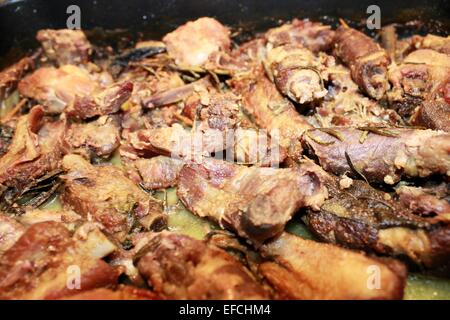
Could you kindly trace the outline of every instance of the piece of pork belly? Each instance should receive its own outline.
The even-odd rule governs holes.
[[[104,288],[99,288],[62,298],[62,300],[94,301],[99,300],[105,301],[126,300],[156,300],[160,298],[157,295],[151,291],[131,286],[125,285],[121,285],[115,290]]]
[[[450,167],[450,134],[440,131],[424,130],[405,128],[390,128],[363,127],[359,128],[340,128],[318,129],[308,131],[303,138],[303,142],[318,159],[324,169],[338,175],[349,173],[356,177],[366,179],[371,182],[385,183],[391,185],[395,184],[403,177],[427,177],[433,174],[448,176]]]
[[[0,298],[5,299],[25,299],[29,300],[56,299],[95,288],[111,286],[117,283],[118,272],[101,259],[115,250],[115,246],[94,226],[89,224],[81,226],[73,236],[63,225],[55,222],[43,222],[31,226],[9,250],[5,252],[0,262]]]
[[[205,17],[186,23],[164,37],[163,40],[166,45],[169,54],[179,66],[192,67],[198,67],[203,65],[207,62],[211,55],[220,51],[228,52],[231,46],[230,33],[229,29],[213,18]]]
[[[309,228],[320,240],[337,244],[354,249],[359,249],[380,254],[402,257],[422,267],[448,274],[450,270],[450,225],[449,221],[438,216],[424,217],[415,213],[402,203],[393,199],[391,195],[375,189],[363,181],[355,179],[351,185],[343,191],[337,186],[327,185],[331,196],[322,206],[319,212],[310,212],[303,218]]]
[[[262,263],[259,267],[259,271],[265,278],[278,292],[282,297],[289,299],[312,300],[349,300],[402,299],[405,285],[407,271],[404,265],[394,260],[384,263],[378,259],[371,258],[361,253],[340,248],[336,246],[303,239],[284,232],[279,238],[265,245],[261,249],[262,255],[275,261]]]
[[[102,158],[109,158],[120,145],[120,126],[118,116],[102,116],[96,120],[86,123],[73,123],[69,125],[66,136],[66,142],[72,149],[72,153],[79,153],[91,159],[91,155]]]
[[[0,257],[11,247],[13,246],[15,242],[19,239],[25,230],[25,227],[15,219],[4,214],[0,212]]]
[[[292,22],[284,24],[282,26],[270,29],[266,32],[265,37],[270,44],[274,47],[276,47],[287,44],[301,45],[315,53],[321,52],[321,51],[325,52],[329,51],[332,47],[334,36],[334,32],[330,26],[317,22],[313,22],[306,19],[304,20],[294,19]]]
[[[351,28],[340,26],[335,33],[335,43],[334,54],[338,57],[350,68],[353,79],[360,87],[364,91],[371,97],[377,100],[382,99],[389,87],[389,83],[387,79],[387,68],[391,62],[387,52],[383,49],[371,38],[361,32]]]
[[[327,93],[324,82],[328,80],[329,75],[328,72],[329,68],[334,66],[334,58],[322,53],[317,56],[307,49],[299,45],[287,44],[267,51],[267,63],[270,69],[270,73],[269,77],[273,77],[275,83],[280,91],[291,99],[301,104],[310,102],[324,97]]]
[[[72,30],[66,29],[56,30],[46,29],[44,30],[40,30],[37,34],[37,39],[41,44],[48,59],[56,61],[61,66],[69,64],[75,65],[80,64],[87,63],[92,52],[92,47],[82,30]]]
[[[305,130],[312,128],[305,118],[298,113],[292,103],[281,95],[273,83],[263,75],[259,74],[254,80],[245,80],[233,79],[234,90],[243,96],[242,107],[247,112],[259,127],[266,130],[271,137],[278,140],[281,147],[285,148],[289,156],[295,159],[300,157],[302,150],[300,140]]]
[[[30,75],[26,77],[20,82],[18,87],[21,95],[36,100],[47,108],[46,112],[53,113],[61,113],[74,99],[77,95],[82,97],[92,95],[100,86],[99,84],[89,72],[73,65],[66,65],[60,68],[46,67],[40,68]]]
[[[300,168],[286,169],[281,169],[239,166],[229,162],[210,159],[203,159],[201,163],[195,164],[188,164],[181,170],[177,193],[180,199],[189,210],[201,217],[207,217],[236,232],[255,246],[259,246],[266,240],[280,234],[287,223],[300,207],[308,207],[318,210],[328,195],[322,179],[324,173],[321,168],[310,162],[304,163]]]
[[[0,72],[0,101],[4,99],[11,93],[16,89],[19,82],[26,73],[35,68],[35,56],[31,57],[27,57],[23,58],[16,63]]]
[[[194,300],[205,299],[221,300],[250,299],[259,300],[268,298],[268,294],[252,275],[236,258],[219,248],[208,244],[204,241],[196,240],[186,236],[167,232],[163,232],[152,237],[144,248],[138,254],[137,264],[140,272],[147,280],[148,284],[157,294],[169,299],[190,299]]]
[[[133,84],[130,82],[115,84],[92,96],[76,96],[75,98],[66,110],[68,117],[77,119],[84,120],[98,116],[102,116],[117,113],[125,102],[130,98],[133,91]]]
[[[44,109],[40,106],[36,106],[26,115],[21,116],[18,120],[14,136],[6,154],[3,155],[0,160],[0,184],[7,188],[11,188],[19,192],[36,179],[60,168],[60,161],[65,148],[63,142],[66,126],[64,121],[48,122],[44,117]]]
[[[146,193],[127,177],[121,169],[110,165],[94,166],[79,155],[66,155],[63,160],[63,168],[68,173],[62,176],[64,183],[61,199],[64,206],[73,210],[87,219],[98,222],[104,226],[106,232],[114,236],[121,242],[125,241],[129,233],[140,227],[159,231],[166,226],[166,218],[162,211],[161,203]]]

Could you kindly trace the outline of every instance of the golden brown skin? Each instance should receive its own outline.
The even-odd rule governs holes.
[[[259,270],[266,279],[278,292],[281,296],[287,299],[314,300],[361,300],[384,299],[402,299],[406,280],[406,267],[397,261],[394,267],[360,253],[344,249],[331,245],[303,239],[284,232],[279,238],[265,245],[261,249],[262,255],[275,261],[260,264]]]
[[[269,295],[246,268],[234,257],[225,251],[203,241],[193,239],[189,237],[167,232],[163,232],[152,237],[144,248],[138,254],[138,269],[157,294],[168,299],[181,299],[196,300],[200,299],[219,300],[257,300],[268,299]]]
[[[390,63],[390,59],[386,51],[379,46],[374,40],[361,32],[354,29],[341,26],[336,30],[335,37],[335,45],[334,54],[342,60],[351,70],[353,80],[371,97],[377,100],[381,99],[389,88],[389,84],[387,78],[387,68]]]
[[[0,101],[4,99],[12,92],[16,89],[19,82],[26,73],[31,70],[35,68],[35,58],[31,57],[25,57],[13,65],[5,69],[0,72]]]

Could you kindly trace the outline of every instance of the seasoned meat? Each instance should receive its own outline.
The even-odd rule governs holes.
[[[195,240],[189,237],[172,233],[164,232],[154,236],[140,252],[137,264],[139,270],[156,293],[168,299],[187,299],[191,300],[206,299],[223,300],[248,299],[252,300],[268,299],[268,294],[247,269],[235,258],[223,250],[199,240]]]
[[[264,241],[281,233],[287,223],[299,208],[308,207],[318,210],[328,195],[322,179],[323,171],[313,163],[307,162],[298,169],[282,169],[251,167],[243,167],[227,162],[209,159],[204,159],[200,164],[188,164],[181,170],[177,192],[180,199],[187,208],[201,217],[207,217],[236,232],[256,246],[261,245]]]
[[[424,101],[421,106],[418,108],[417,112],[413,117],[412,123],[421,126],[435,130],[440,130],[450,132],[450,104],[445,101],[432,101]]]
[[[68,155],[63,158],[63,167],[68,173],[61,178],[65,181],[61,199],[65,207],[73,210],[87,219],[92,219],[103,225],[106,231],[122,242],[127,238],[128,233],[140,226],[150,229],[159,230],[165,226],[166,218],[162,211],[160,202],[150,196],[125,176],[124,172],[118,168],[109,165],[103,166],[94,166],[78,155]]]
[[[131,167],[137,170],[140,185],[147,190],[157,190],[177,186],[180,172],[184,164],[181,160],[173,159],[168,157],[161,156],[148,159],[139,159],[131,163]]]
[[[268,51],[267,58],[271,73],[270,75],[274,80],[279,90],[291,99],[301,104],[313,101],[324,97],[327,93],[323,82],[328,80],[328,68],[334,66],[334,58],[323,54],[316,56],[310,51],[302,47],[288,44],[280,46]]]
[[[163,40],[167,47],[168,53],[175,61],[179,66],[194,67],[201,66],[207,62],[211,55],[220,51],[229,51],[231,46],[230,35],[230,30],[213,18],[204,17],[194,21],[190,22],[178,28],[174,31],[166,35]]]
[[[76,96],[67,109],[66,112],[69,117],[83,120],[98,116],[113,114],[118,112],[123,104],[130,98],[133,90],[133,85],[130,81],[125,83],[115,84],[108,88],[92,96],[83,96],[85,97]]]
[[[324,169],[338,175],[349,173],[360,178],[364,178],[372,182],[386,183],[391,185],[397,183],[403,177],[427,177],[433,174],[449,175],[450,165],[450,137],[447,133],[436,131],[405,128],[390,128],[364,127],[359,129],[349,128],[316,129],[307,132],[303,138],[303,142],[315,155]]]
[[[31,70],[35,67],[35,57],[25,57],[16,63],[0,72],[0,102],[4,99],[12,92],[16,89],[19,82],[26,73]]]
[[[103,288],[94,289],[89,291],[82,292],[78,294],[62,298],[62,300],[92,301],[101,300],[101,301],[130,300],[156,300],[159,298],[156,294],[151,291],[142,289],[132,286],[125,285],[121,285],[118,289],[114,290]]]
[[[66,107],[72,103],[76,96],[84,97],[93,94],[99,87],[99,83],[85,70],[72,65],[67,65],[60,68],[46,67],[40,68],[33,73],[22,80],[19,84],[19,91],[21,95],[34,99],[45,106],[50,113],[61,113]]]
[[[352,185],[343,192],[335,187],[329,186],[330,199],[326,201],[319,212],[310,212],[304,219],[311,231],[320,239],[324,241],[338,244],[355,249],[360,249],[385,255],[401,256],[406,257],[417,264],[427,268],[440,268],[449,273],[450,252],[449,248],[450,232],[450,224],[444,219],[431,217],[427,218],[418,216],[401,203],[395,201],[388,195],[371,187],[365,182],[358,180],[354,180]]]
[[[24,214],[20,215],[17,219],[21,223],[26,226],[30,226],[39,223],[52,221],[64,224],[64,226],[70,230],[74,230],[83,222],[83,218],[79,215],[73,211],[67,210],[57,210],[59,211],[44,209],[35,209],[31,210],[27,210]]]
[[[87,63],[92,52],[92,47],[82,30],[71,30],[67,29],[55,30],[47,29],[45,30],[40,30],[37,34],[37,39],[41,44],[44,49],[46,55],[50,60],[54,60],[61,66],[71,64],[75,65],[80,64]]]
[[[431,49],[445,54],[450,55],[450,36],[444,37],[439,36],[430,34],[426,35],[427,36],[422,36],[416,35],[411,38],[413,46],[417,49]]]
[[[377,100],[381,99],[389,88],[389,84],[387,78],[387,68],[391,61],[386,51],[379,46],[374,40],[361,32],[354,29],[341,26],[337,30],[335,36],[335,43],[334,54],[344,62],[350,68],[353,80],[371,97]]]
[[[115,250],[115,246],[94,226],[88,224],[83,226],[72,236],[64,226],[55,222],[42,222],[29,227],[16,243],[3,255],[0,264],[0,298],[5,299],[56,299],[95,288],[114,285],[117,281],[118,272],[101,259]],[[72,273],[74,276],[74,280],[69,279]],[[75,280],[78,274],[80,276],[79,281]]]
[[[64,121],[49,122],[44,119],[44,109],[40,106],[36,106],[26,115],[21,116],[18,120],[14,136],[6,154],[1,157],[0,164],[0,184],[8,188],[12,188],[20,193],[25,187],[36,179],[46,174],[59,168],[64,148],[63,140],[66,126]]]
[[[242,107],[252,118],[259,127],[265,129],[272,138],[278,138],[281,147],[286,148],[289,156],[292,158],[299,158],[302,151],[300,140],[303,133],[312,127],[305,118],[298,114],[291,102],[281,96],[274,84],[262,75],[251,81],[242,81],[236,80],[234,84],[235,90],[243,96]]]
[[[262,263],[259,267],[260,272],[282,297],[289,299],[313,300],[335,300],[402,299],[406,280],[407,269],[399,262],[392,261],[386,264],[379,260],[371,258],[361,253],[339,248],[332,245],[319,243],[301,238],[284,232],[279,238],[265,245],[260,249],[263,255],[275,261]]]
[[[96,120],[86,123],[74,123],[70,124],[66,135],[66,142],[72,149],[72,153],[78,153],[85,155],[89,158],[91,154],[100,157],[107,158],[113,154],[116,149],[120,146],[120,121],[116,117],[102,116]]]
[[[315,53],[322,51],[325,52],[329,51],[332,47],[334,36],[334,32],[331,27],[318,22],[313,22],[306,19],[304,20],[295,19],[290,23],[286,23],[279,27],[271,29],[266,32],[265,36],[270,44],[275,47],[287,44],[301,45]]]
[[[330,85],[328,90],[328,94],[316,109],[314,114],[307,119],[316,127],[353,126],[387,125],[391,126],[401,122],[401,118],[394,110],[385,108],[375,101],[366,97],[360,92],[357,84],[353,82],[349,69],[341,65],[338,65],[330,71]]]
[[[445,199],[441,198],[437,195],[432,194],[429,190],[421,188],[405,186],[402,186],[395,191],[399,196],[400,203],[411,210],[415,213],[424,215],[443,214],[441,215],[450,214],[450,203]]]
[[[14,245],[14,244],[21,236],[25,230],[24,226],[20,224],[17,220],[4,214],[0,213],[0,257],[10,248]]]

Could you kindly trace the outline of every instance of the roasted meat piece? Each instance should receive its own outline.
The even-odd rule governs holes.
[[[323,168],[338,175],[349,173],[359,178],[364,178],[371,182],[385,183],[391,185],[396,184],[403,177],[427,177],[433,174],[440,174],[446,176],[450,173],[450,135],[441,131],[423,130],[407,128],[390,128],[362,127],[358,129],[350,128],[340,128],[318,129],[308,131],[303,138],[303,142],[317,158]]]
[[[234,90],[243,96],[242,107],[251,117],[259,127],[265,129],[272,139],[279,141],[281,147],[286,149],[289,156],[295,159],[300,157],[302,150],[300,140],[304,132],[312,127],[295,109],[291,102],[283,97],[272,82],[263,75],[259,74],[255,80],[244,80],[234,79]]]
[[[128,233],[141,226],[147,229],[160,230],[165,227],[166,218],[162,211],[161,203],[146,193],[125,176],[124,172],[120,169],[110,165],[94,166],[78,155],[68,155],[63,158],[63,167],[68,173],[62,177],[64,184],[61,197],[64,206],[73,210],[87,219],[92,219],[102,224],[107,232],[113,235],[121,242],[127,239]]]
[[[401,123],[401,118],[394,110],[385,108],[377,102],[365,96],[360,92],[357,84],[353,82],[349,69],[341,65],[337,65],[330,73],[330,84],[327,95],[316,109],[314,114],[308,118],[309,122],[316,127],[328,127],[343,126],[354,127],[376,125],[385,125],[390,126]]]
[[[44,49],[46,55],[50,60],[54,60],[61,66],[69,64],[75,65],[80,64],[87,63],[92,52],[92,47],[82,30],[71,30],[67,29],[55,30],[47,29],[45,30],[40,30],[37,34],[37,39],[41,44]]]
[[[450,205],[449,201],[445,199],[445,197],[434,193],[432,189],[406,186],[402,186],[398,188],[397,187],[396,192],[399,196],[399,200],[401,204],[413,211],[414,213],[424,215],[432,215],[436,214],[441,215],[450,215]]]
[[[450,36],[445,37],[429,34],[425,36],[414,35],[411,39],[412,45],[417,49],[431,49],[445,54],[450,55]]]
[[[279,27],[268,30],[265,35],[266,39],[274,48],[282,45],[289,44],[300,45],[310,50],[315,53],[322,51],[325,52],[329,51],[332,47],[334,36],[334,32],[331,27],[318,22],[313,22],[306,19],[304,20],[295,19],[290,23],[286,23]]]
[[[0,257],[10,248],[14,245],[14,244],[21,236],[25,232],[25,227],[13,218],[6,215],[0,212]]]
[[[433,112],[444,115],[444,119],[449,118],[448,107],[450,101],[445,99],[446,93],[450,91],[447,87],[450,79],[450,56],[428,49],[422,49],[413,52],[404,59],[403,63],[397,66],[395,65],[389,68],[389,79],[392,84],[392,90],[389,91],[387,96],[392,107],[398,110],[399,114],[408,119],[413,113],[415,109],[423,104],[422,110],[418,110],[419,114],[423,111],[423,118],[419,118],[419,123],[427,125],[431,128],[439,126],[438,122],[434,125],[435,122]]]
[[[78,153],[84,155],[88,158],[94,157],[109,158],[120,145],[120,122],[118,118],[113,116],[102,116],[96,120],[86,123],[73,123],[69,125],[66,136],[66,142],[72,149],[72,153]]]
[[[281,233],[287,223],[299,208],[308,207],[318,210],[328,195],[322,179],[323,172],[321,168],[310,162],[304,163],[300,168],[290,169],[281,169],[238,166],[228,162],[210,159],[203,159],[202,163],[186,165],[181,171],[177,193],[180,199],[187,208],[199,216],[209,218],[218,222],[223,226],[231,229],[256,246],[261,245],[264,241]]]
[[[416,112],[412,117],[411,122],[416,125],[421,126],[435,130],[441,130],[446,132],[450,132],[450,104],[446,101],[431,100],[423,102]]]
[[[338,57],[350,68],[353,80],[371,97],[377,100],[381,99],[389,88],[389,84],[387,78],[387,68],[391,62],[389,57],[385,50],[380,47],[374,40],[361,32],[351,28],[341,26],[337,30],[335,36],[335,43],[334,54]]]
[[[310,212],[304,218],[310,230],[321,240],[338,244],[355,249],[360,249],[385,255],[404,257],[423,267],[431,269],[439,269],[448,274],[450,258],[449,242],[450,238],[450,225],[447,220],[437,217],[426,218],[415,214],[406,206],[399,202],[392,199],[390,195],[373,188],[363,181],[359,180],[354,180],[352,185],[344,190],[340,190],[337,186],[328,185],[330,199],[326,201],[319,212]]]
[[[207,62],[211,55],[220,51],[228,52],[231,46],[230,35],[230,31],[218,21],[212,18],[204,17],[194,21],[190,22],[178,28],[174,31],[166,35],[163,40],[166,45],[169,54],[179,66],[190,67],[198,67],[203,65]]]
[[[123,104],[130,98],[133,90],[133,84],[130,82],[115,84],[98,93],[93,96],[76,96],[75,98],[67,109],[66,112],[69,117],[83,120],[99,116],[113,114],[118,112]]]
[[[395,260],[384,262],[364,255],[364,254],[304,239],[284,232],[279,238],[265,245],[261,249],[262,255],[275,261],[271,262],[264,262],[259,267],[259,271],[276,290],[281,297],[289,299],[312,300],[335,300],[402,299],[406,280],[406,267]]]
[[[316,56],[310,51],[301,46],[288,44],[280,46],[268,51],[267,60],[270,70],[269,77],[273,77],[275,83],[280,91],[291,99],[301,104],[310,102],[324,97],[327,93],[324,82],[328,80],[328,68],[334,66],[334,58],[323,54]]]
[[[67,65],[60,68],[45,67],[40,68],[33,73],[22,80],[19,84],[19,91],[21,95],[35,100],[47,107],[47,111],[51,113],[61,113],[66,107],[72,103],[76,96],[84,97],[92,95],[99,87],[99,83],[85,70],[72,65]]]
[[[64,121],[48,122],[44,117],[44,109],[40,106],[35,106],[27,115],[23,115],[18,119],[14,137],[8,149],[7,153],[2,156],[0,162],[0,183],[2,186],[12,190],[16,193],[20,193],[27,185],[32,184],[34,180],[60,168],[60,160],[65,149],[63,140],[64,138],[66,126]]]
[[[35,68],[35,60],[37,56],[36,54],[34,57],[26,57],[22,59],[16,63],[0,72],[0,101],[6,98],[9,94],[15,90],[19,82],[26,73],[31,70]]]
[[[0,264],[0,299],[56,299],[95,288],[110,286],[116,284],[119,273],[101,259],[115,250],[115,246],[95,226],[88,224],[81,226],[72,237],[69,232],[63,225],[55,222],[42,222],[29,227],[16,243],[3,255]]]
[[[164,232],[159,234],[155,234],[145,247],[138,254],[137,264],[140,272],[147,280],[148,284],[157,294],[169,299],[190,299],[194,300],[207,299],[220,300],[249,299],[257,300],[269,298],[268,294],[247,269],[235,258],[223,250],[199,240],[195,240],[189,237],[172,233]]]
[[[179,174],[184,164],[181,160],[169,158],[169,157],[160,156],[149,159],[139,159],[130,163],[130,168],[136,170],[138,175],[138,182],[145,190],[158,190],[176,186],[178,183]]]

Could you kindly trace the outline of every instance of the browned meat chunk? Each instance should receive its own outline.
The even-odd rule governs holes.
[[[5,187],[12,188],[19,192],[36,179],[52,171],[57,170],[60,166],[60,162],[64,149],[64,145],[63,141],[65,132],[65,125],[64,121],[49,122],[44,119],[44,109],[40,106],[35,106],[27,115],[21,116],[18,120],[13,140],[8,149],[8,152],[1,157],[0,164],[0,184]]]
[[[288,299],[315,300],[335,300],[402,299],[406,280],[406,269],[401,263],[393,261],[394,267],[360,253],[329,245],[303,239],[284,232],[278,239],[263,246],[261,251],[263,255],[274,260],[274,262],[265,262],[259,266],[259,271],[278,292],[281,296]]]
[[[390,63],[390,59],[385,50],[380,47],[374,40],[361,32],[351,28],[341,27],[337,29],[335,36],[335,47],[334,54],[338,57],[350,68],[353,80],[371,97],[378,100],[381,99],[389,88],[389,84],[387,78],[387,68]]]
[[[69,126],[66,137],[66,143],[71,146],[73,153],[78,153],[85,155],[90,159],[92,154],[97,157],[101,157],[106,158],[112,155],[116,149],[120,146],[120,125],[118,119],[114,117],[104,116],[96,120],[88,123],[74,123]]]
[[[441,198],[437,195],[433,194],[431,190],[421,188],[402,186],[396,190],[396,191],[399,196],[399,200],[403,205],[411,210],[415,213],[423,215],[443,214],[450,214],[450,203],[443,198]]]
[[[0,257],[10,248],[14,245],[14,244],[21,236],[25,230],[25,229],[19,222],[14,219],[3,214],[0,214]]]
[[[376,125],[394,125],[401,122],[401,118],[394,110],[385,108],[375,101],[366,97],[360,93],[358,86],[352,80],[349,70],[341,65],[338,65],[330,74],[331,85],[328,94],[317,108],[315,114],[307,119],[316,127],[326,127],[345,126],[352,127]]]
[[[403,177],[426,177],[436,173],[446,176],[450,173],[450,134],[429,130],[421,130],[402,128],[387,128],[365,127],[360,129],[346,128],[318,129],[309,131],[302,139],[310,149],[317,157],[323,168],[338,175],[349,173],[360,178],[365,177],[368,181],[386,183],[391,185],[397,183]]]
[[[331,27],[318,22],[312,22],[308,20],[303,20],[295,19],[290,23],[288,23],[276,28],[270,29],[265,36],[268,42],[275,47],[287,44],[291,44],[300,45],[310,50],[315,53],[322,51],[326,52],[330,50],[332,46],[334,36],[334,32]]]
[[[46,222],[33,225],[22,236],[2,257],[0,264],[0,298],[5,299],[56,299],[95,288],[114,285],[117,281],[118,272],[101,259],[115,250],[115,246],[95,227],[91,225],[83,225],[73,237],[63,225],[55,222]],[[72,274],[74,280],[69,279]],[[81,276],[77,281],[77,275]]]
[[[31,57],[25,57],[18,62],[11,66],[0,72],[0,101],[6,98],[9,94],[15,90],[19,82],[25,74],[29,71],[34,68],[35,60]]]
[[[183,166],[183,162],[180,160],[170,158],[168,157],[160,156],[149,159],[139,159],[133,162],[130,166],[136,169],[140,178],[140,185],[147,190],[158,190],[176,186],[178,183],[179,174]]]
[[[86,218],[90,218],[102,224],[107,232],[113,235],[120,241],[126,240],[128,233],[141,226],[149,229],[160,230],[165,226],[166,218],[162,211],[160,202],[153,198],[128,179],[120,169],[109,165],[101,166],[93,166],[81,157],[76,155],[69,155],[63,158],[63,165],[68,174],[63,176],[64,186],[61,196],[63,204]]]
[[[328,68],[334,66],[334,58],[323,54],[316,56],[309,50],[297,45],[283,45],[268,51],[267,60],[271,73],[269,76],[273,78],[279,90],[291,99],[301,104],[310,102],[324,97],[328,93],[323,82],[328,80]]]
[[[416,49],[431,49],[445,54],[450,55],[450,36],[444,37],[429,34],[423,37],[416,35],[412,37],[412,43]]]
[[[92,95],[99,87],[98,82],[93,79],[87,71],[72,65],[67,65],[58,69],[51,67],[43,67],[39,69],[32,74],[23,79],[19,84],[19,91],[23,96],[34,99],[44,105],[49,113],[61,113],[66,107],[72,103],[76,96],[84,97]]]
[[[300,140],[303,133],[312,127],[295,109],[291,102],[284,98],[278,91],[274,84],[263,76],[257,76],[257,80],[251,81],[240,81],[236,79],[234,84],[235,90],[243,96],[242,107],[252,118],[259,127],[265,129],[272,138],[278,140],[281,147],[287,149],[288,155],[293,158],[299,158],[302,151]]]
[[[168,52],[178,65],[189,67],[196,67],[204,65],[209,59],[211,55],[220,51],[229,51],[231,46],[230,35],[230,31],[216,20],[208,17],[204,17],[192,22],[189,22],[170,33],[165,36],[163,40],[167,47]]]
[[[400,202],[393,200],[391,196],[373,188],[363,181],[354,180],[352,185],[343,192],[337,188],[329,185],[330,197],[321,208],[321,212],[311,212],[305,217],[305,221],[312,232],[320,239],[324,241],[338,244],[355,249],[360,249],[370,252],[375,252],[379,254],[406,257],[411,261],[426,268],[437,269],[448,274],[450,270],[450,224],[445,220],[438,217],[425,218],[415,214]]]
[[[268,298],[268,294],[256,281],[250,272],[235,258],[226,252],[203,241],[195,240],[185,236],[165,232],[160,234],[156,234],[139,253],[138,269],[156,293],[168,299],[190,299],[194,300],[205,299],[223,300],[246,299],[252,299],[256,300]]]
[[[181,170],[178,188],[178,196],[187,208],[201,217],[206,217],[216,221],[222,225],[233,230],[256,246],[281,233],[287,223],[299,208],[308,207],[318,210],[328,195],[322,179],[323,171],[317,166],[309,162],[305,163],[298,169],[282,169],[251,167],[240,166],[227,162],[209,159],[203,159],[201,163],[187,165]]]
[[[67,108],[66,112],[69,117],[71,117],[83,120],[97,116],[107,115],[117,113],[121,107],[131,96],[133,89],[133,84],[127,81],[126,83],[116,84],[108,88],[93,96],[76,96],[71,105]]]
[[[92,52],[92,47],[82,30],[68,30],[70,29],[52,30],[48,29],[46,30],[40,30],[37,34],[37,40],[41,43],[46,55],[49,59],[57,62],[60,66],[68,64],[74,64],[72,65],[87,63]]]
[[[417,125],[436,130],[442,130],[450,133],[450,104],[446,102],[442,101],[425,101],[413,116],[412,123]]]

